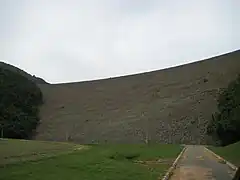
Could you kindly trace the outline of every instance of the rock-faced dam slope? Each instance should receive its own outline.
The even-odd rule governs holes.
[[[41,121],[37,131],[36,139],[62,141],[68,140],[80,143],[102,143],[106,142],[123,143],[140,143],[148,139],[152,142],[171,143],[206,144],[212,143],[211,139],[206,134],[206,127],[211,119],[211,114],[217,110],[217,97],[222,88],[226,87],[230,81],[234,80],[240,71],[240,50],[227,54],[194,63],[167,69],[134,75],[108,79],[75,83],[57,84],[43,84],[39,85],[43,93],[44,99],[44,104],[41,109]]]

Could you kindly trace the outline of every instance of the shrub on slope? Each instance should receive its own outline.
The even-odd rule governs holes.
[[[20,74],[11,70],[0,67],[0,123],[1,135],[5,138],[30,138],[39,121],[38,114],[38,107],[42,102],[42,94],[40,90],[36,84]]]
[[[240,74],[236,80],[231,82],[228,86],[220,95],[218,101],[218,112],[213,115],[212,121],[208,128],[208,132],[218,139],[223,146],[239,141],[240,141]]]

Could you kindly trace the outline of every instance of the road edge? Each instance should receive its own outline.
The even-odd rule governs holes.
[[[212,151],[206,147],[204,145],[204,148],[218,159],[222,161],[227,164],[230,168],[236,171],[237,169],[237,167],[233,164],[223,158]]]
[[[172,165],[168,170],[164,177],[163,176],[162,180],[169,180],[169,179],[173,173],[174,169],[175,169],[178,162],[180,158],[181,158],[187,147],[185,145],[183,149],[179,154],[178,157],[177,157]]]

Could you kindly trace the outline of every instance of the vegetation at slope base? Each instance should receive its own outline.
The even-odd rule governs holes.
[[[212,121],[210,124],[208,128],[208,132],[213,135],[216,139],[220,141],[220,145],[224,145],[223,146],[240,141],[240,74],[237,79],[231,82],[228,86],[220,95],[218,99],[218,112],[213,115]]]
[[[35,180],[39,179],[44,180],[54,179],[63,180],[67,179],[70,180],[80,179],[89,180],[105,180],[109,179],[126,180],[134,179],[143,180],[147,179],[151,180],[155,180],[162,177],[166,172],[182,149],[181,145],[104,145],[94,145],[83,151],[77,151],[73,153],[43,159],[36,161],[31,161],[7,166],[4,168],[0,168],[0,180],[6,179],[11,180]]]
[[[239,142],[223,147],[207,147],[225,159],[232,163],[238,167],[240,167],[240,140]]]
[[[41,91],[36,84],[20,74],[0,67],[0,123],[1,137],[8,138],[25,138],[27,139],[31,137],[39,121],[38,115],[39,111],[38,107],[43,103]]]

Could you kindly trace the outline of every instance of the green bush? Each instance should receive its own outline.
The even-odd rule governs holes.
[[[31,138],[36,127],[39,121],[38,114],[38,108],[42,103],[42,94],[40,90],[36,84],[20,74],[4,68],[0,68],[0,123],[1,135],[5,138],[23,138],[27,139]]]
[[[110,159],[119,160],[131,160],[136,159],[141,156],[140,155],[139,153],[124,153],[126,154],[122,153],[116,152],[115,153],[110,155],[109,157]]]
[[[240,140],[240,74],[237,79],[229,84],[227,88],[219,95],[218,102],[218,112],[212,115],[212,122],[209,124],[208,129],[208,133],[220,141],[220,144],[224,146],[229,144],[234,143]]]

